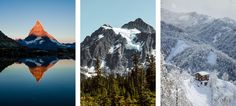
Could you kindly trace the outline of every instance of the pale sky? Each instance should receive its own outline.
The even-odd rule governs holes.
[[[236,0],[162,0],[161,3],[162,8],[164,8],[172,11],[179,12],[196,12],[198,13],[207,15],[212,16],[216,18],[221,18],[228,17],[232,19],[236,20]]]

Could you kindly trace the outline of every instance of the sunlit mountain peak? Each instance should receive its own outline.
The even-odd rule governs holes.
[[[29,36],[45,37],[47,37],[55,40],[55,38],[51,35],[49,34],[45,31],[43,26],[39,20],[37,20],[36,23],[31,30],[29,34]]]

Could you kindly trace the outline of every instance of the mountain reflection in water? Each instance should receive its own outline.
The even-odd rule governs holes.
[[[19,58],[8,58],[0,57],[0,86],[1,84],[0,91],[0,106],[75,106],[75,64],[74,59],[68,58],[63,58],[55,56],[45,56],[43,57]]]
[[[35,77],[36,81],[39,81],[42,77],[44,73],[45,72],[55,64],[57,63],[59,59],[56,57],[42,57],[40,58],[32,58],[20,59],[20,62],[24,63],[25,65],[29,67],[29,70],[34,77]]]

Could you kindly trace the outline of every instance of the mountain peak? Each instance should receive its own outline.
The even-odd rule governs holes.
[[[104,24],[100,27],[107,29],[111,29],[112,27],[108,24]]]
[[[144,22],[141,18],[137,18],[134,22]]]
[[[138,18],[133,21],[127,23],[122,26],[122,28],[133,29],[135,28],[141,31],[142,32],[151,33],[155,33],[155,31],[153,27],[144,22],[141,18]]]
[[[29,34],[29,36],[45,37],[47,37],[55,40],[56,39],[45,31],[43,25],[39,22],[41,21],[37,20],[36,23],[31,30]]]

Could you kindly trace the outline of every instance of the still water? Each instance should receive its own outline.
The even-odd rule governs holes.
[[[35,58],[9,59],[1,58],[0,65],[0,106],[75,106],[75,61],[70,59],[59,59],[56,57],[37,57]]]

